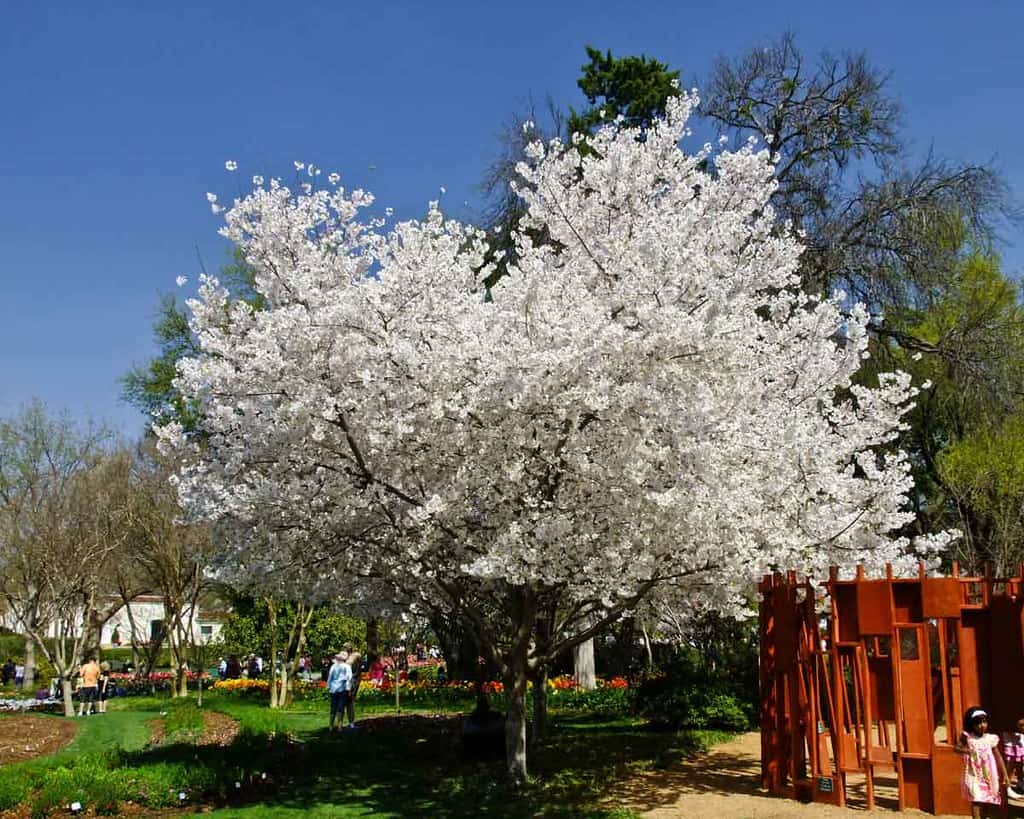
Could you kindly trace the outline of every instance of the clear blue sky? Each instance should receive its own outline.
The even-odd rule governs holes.
[[[0,15],[0,416],[36,396],[79,417],[104,418],[128,436],[141,432],[143,418],[119,400],[119,376],[154,353],[151,324],[158,297],[182,273],[195,280],[198,248],[208,268],[217,269],[227,254],[204,196],[209,189],[229,200],[254,173],[287,175],[298,158],[341,173],[347,187],[365,186],[401,217],[417,216],[443,184],[445,210],[464,217],[479,204],[475,186],[495,147],[495,134],[528,97],[579,106],[582,99],[575,85],[588,43],[623,55],[644,52],[682,70],[684,85],[700,84],[718,54],[734,55],[790,27],[805,51],[861,49],[893,73],[892,89],[905,105],[907,132],[917,148],[972,162],[995,159],[1021,198],[1024,192],[1020,139],[1024,129],[1024,4],[1017,0],[854,2],[699,3],[682,0],[631,2],[322,2],[109,3],[102,0],[2,0]],[[1017,275],[1024,264],[1024,235],[1006,235],[1005,266]],[[222,167],[226,159],[238,160],[241,172],[229,177]]]

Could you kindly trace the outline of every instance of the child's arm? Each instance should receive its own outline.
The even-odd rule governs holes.
[[[961,732],[953,746],[954,752],[961,755],[967,754],[966,739],[966,735]]]

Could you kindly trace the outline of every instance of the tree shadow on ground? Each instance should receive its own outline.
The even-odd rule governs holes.
[[[357,730],[338,733],[320,729],[292,735],[240,734],[231,745],[217,748],[182,744],[159,746],[124,755],[122,764],[134,767],[172,763],[203,771],[200,779],[210,784],[201,800],[221,807],[252,805],[303,810],[326,804],[347,806],[353,815],[479,817],[603,817],[613,812],[614,807],[594,808],[594,801],[615,781],[639,769],[669,766],[700,748],[693,736],[645,731],[642,727],[618,724],[560,724],[556,719],[550,738],[534,747],[529,758],[534,782],[516,793],[505,784],[503,760],[473,758],[462,751],[461,716],[404,715],[365,719]]]

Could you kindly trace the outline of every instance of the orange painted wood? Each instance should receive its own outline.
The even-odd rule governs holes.
[[[891,584],[887,581],[879,580],[858,582],[856,586],[857,624],[860,635],[887,635],[891,633],[893,620]]]
[[[896,768],[901,806],[967,816],[969,807],[960,795],[961,758],[952,751],[965,707],[978,704],[990,711],[992,731],[1011,726],[1024,710],[1024,578],[970,577],[928,578],[922,568],[914,579],[894,578],[888,568],[885,580],[871,579],[859,568],[853,581],[840,581],[834,570],[824,588],[827,604],[814,606],[815,589],[791,572],[768,577],[760,586],[762,782],[778,794],[841,805],[846,803],[846,771],[863,774],[869,808],[874,802],[874,767]],[[820,627],[820,611],[829,613]]]
[[[940,618],[949,617],[958,618],[960,614],[961,598],[961,581],[956,578],[926,578],[921,581],[922,603],[922,613],[924,618]]]

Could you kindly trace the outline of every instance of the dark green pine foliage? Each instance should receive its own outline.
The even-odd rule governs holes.
[[[583,73],[577,84],[592,107],[580,114],[572,108],[568,123],[570,133],[583,132],[589,133],[602,124],[611,122],[621,115],[624,126],[647,130],[656,119],[664,116],[667,99],[679,95],[679,71],[671,71],[666,64],[643,55],[614,58],[610,50],[603,52],[588,45],[586,49],[590,62],[580,67]]]

